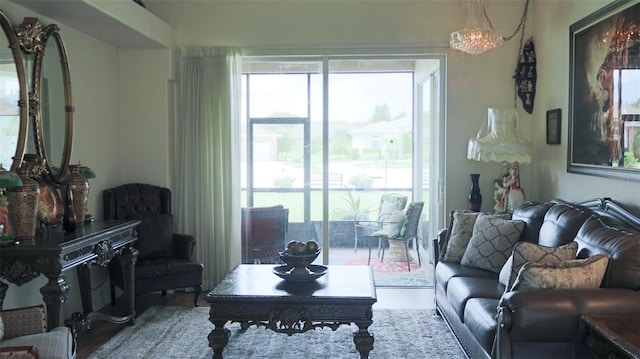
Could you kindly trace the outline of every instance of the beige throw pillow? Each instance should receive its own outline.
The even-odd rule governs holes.
[[[381,229],[372,233],[371,236],[383,236],[392,238],[394,237],[398,237],[399,235],[405,219],[405,212],[398,210],[394,210],[390,217],[388,221],[384,221]]]
[[[452,224],[449,229],[450,233],[443,259],[443,261],[459,263],[470,240],[472,235],[475,222],[480,212],[456,211],[452,212]]]
[[[514,247],[513,252],[503,267],[500,272],[499,280],[507,289],[512,286],[522,266],[527,262],[540,263],[562,262],[563,261],[575,259],[578,247],[578,243],[574,241],[559,247],[552,247],[544,246],[528,242],[518,242]]]
[[[574,260],[541,264],[529,262],[522,266],[511,290],[569,289],[592,288],[599,288],[601,284],[605,274],[609,260],[609,258],[603,255],[595,255],[585,259]]]

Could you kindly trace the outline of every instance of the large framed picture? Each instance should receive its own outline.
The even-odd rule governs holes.
[[[570,77],[568,127],[568,152],[567,171],[577,173],[629,180],[640,181],[640,0],[617,0],[570,26]]]

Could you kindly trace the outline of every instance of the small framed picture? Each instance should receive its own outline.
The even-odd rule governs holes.
[[[547,138],[546,143],[554,145],[561,143],[561,109],[556,109],[547,111],[546,116],[546,121]]]

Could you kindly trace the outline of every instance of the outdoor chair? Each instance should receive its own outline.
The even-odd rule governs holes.
[[[395,212],[404,210],[407,204],[408,196],[401,194],[382,194],[379,205],[375,210],[365,210],[357,211],[354,216],[354,225],[355,235],[354,252],[358,250],[358,245],[362,238],[371,236],[372,233],[383,229],[388,226],[395,227],[397,223],[392,222],[392,217]]]
[[[420,238],[418,234],[419,230],[420,217],[424,206],[424,202],[411,202],[408,206],[403,216],[396,215],[393,222],[394,226],[390,226],[385,229],[372,233],[369,237],[378,239],[378,244],[382,251],[381,262],[384,260],[385,246],[381,244],[383,240],[400,242],[404,245],[408,270],[411,271],[409,251],[410,242],[415,246],[418,258],[418,262],[421,266],[421,260],[420,256],[419,243]],[[368,263],[370,263],[371,255],[371,246],[369,246],[369,252]]]
[[[254,207],[241,209],[241,233],[242,263],[247,264],[255,264],[280,263],[278,252],[284,251],[288,220],[289,209],[285,208],[281,205],[269,207]]]

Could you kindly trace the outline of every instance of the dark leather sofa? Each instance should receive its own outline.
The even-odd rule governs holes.
[[[592,358],[586,343],[586,328],[579,318],[581,314],[640,313],[640,220],[614,201],[607,199],[597,199],[577,204],[554,200],[544,203],[527,203],[513,213],[513,219],[525,221],[525,227],[519,240],[555,247],[574,241],[578,243],[577,258],[586,258],[600,253],[610,258],[600,289],[586,289],[517,290],[505,292],[505,286],[500,284],[497,274],[485,270],[462,266],[458,263],[444,262],[442,254],[446,248],[447,230],[442,230],[435,240],[435,257],[437,261],[435,272],[435,295],[437,312],[444,318],[468,357],[477,358]]]

